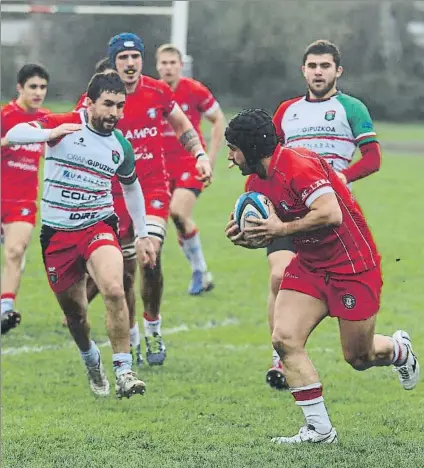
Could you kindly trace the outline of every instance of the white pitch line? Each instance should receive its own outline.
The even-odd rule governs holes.
[[[227,318],[220,322],[210,321],[203,324],[191,326],[184,324],[179,325],[179,326],[167,329],[163,329],[163,336],[165,337],[170,335],[199,330],[207,330],[240,324],[238,320],[234,318]],[[62,345],[29,346],[11,347],[4,348],[0,351],[2,356],[9,355],[14,355],[30,353],[38,353],[51,350],[60,350],[74,346],[74,342],[68,341]],[[110,346],[110,341],[98,343],[96,344],[100,347]]]

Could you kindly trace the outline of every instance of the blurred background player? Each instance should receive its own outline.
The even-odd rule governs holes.
[[[188,294],[197,295],[212,289],[214,285],[211,273],[207,269],[207,265],[203,253],[198,229],[192,218],[192,212],[197,199],[203,188],[203,183],[199,179],[194,159],[190,153],[182,146],[169,123],[165,121],[164,140],[164,146],[166,165],[169,174],[172,197],[170,207],[170,214],[177,230],[181,247],[192,268],[192,277]],[[169,85],[173,91],[175,100],[189,119],[199,136],[205,148],[205,141],[200,129],[200,123],[203,116],[212,123],[208,154],[213,169],[217,155],[223,142],[225,127],[225,117],[218,103],[208,88],[202,83],[194,79],[182,76],[183,66],[182,55],[179,49],[171,44],[164,44],[157,49],[156,56],[156,67],[161,79]]]
[[[40,158],[44,152],[44,143],[37,143],[10,145],[5,136],[8,131],[17,124],[38,119],[50,111],[41,107],[47,94],[49,75],[46,69],[38,64],[26,64],[19,71],[17,75],[17,87],[18,97],[1,108],[1,221],[4,238],[4,268],[1,281],[1,324],[2,334],[20,323],[20,314],[14,310],[16,296],[18,292],[25,259],[25,252],[27,248],[36,222],[38,187],[38,173]]]
[[[296,403],[303,411],[305,424],[295,436],[274,438],[273,442],[280,444],[305,443],[337,443],[337,433],[331,422],[324,402],[322,384],[305,348],[310,335],[321,321],[328,316],[337,318],[344,359],[357,371],[363,371],[372,367],[393,366],[405,391],[414,389],[419,379],[419,363],[413,351],[410,337],[404,330],[398,330],[390,337],[375,333],[377,314],[379,310],[382,285],[381,258],[362,212],[343,181],[325,160],[308,149],[280,147],[271,117],[261,109],[248,109],[238,114],[230,121],[225,134],[229,149],[228,159],[236,164],[243,175],[255,173],[269,185],[265,194],[272,203],[272,212],[267,219],[250,218],[255,227],[246,227],[242,233],[232,219],[225,231],[234,244],[249,247],[249,239],[261,240],[265,243],[277,237],[291,235],[298,253],[287,266],[276,301],[273,321],[272,342],[283,362],[286,379]]]
[[[197,161],[196,166],[201,180],[206,183],[210,183],[212,174],[209,160],[193,126],[173,98],[172,91],[167,84],[141,74],[144,55],[144,42],[134,33],[121,33],[110,39],[108,46],[109,59],[125,85],[127,96],[124,115],[117,126],[134,147],[136,163],[136,170],[142,186],[146,202],[147,224],[148,232],[157,254],[157,259],[155,267],[140,265],[141,277],[141,295],[144,307],[144,326],[147,362],[151,365],[162,365],[166,357],[166,350],[161,333],[161,319],[160,308],[163,289],[163,276],[160,257],[163,242],[165,238],[170,201],[169,180],[165,166],[163,144],[163,119],[168,120],[183,146],[188,150]],[[139,328],[136,319],[136,306],[134,284],[137,262],[134,247],[134,235],[131,219],[127,211],[119,184],[114,183],[112,188],[114,197],[115,209],[120,220],[120,241],[124,255],[124,283],[131,324],[131,344],[135,352],[138,365],[143,363],[140,342]],[[95,285],[89,280],[88,296],[91,300],[95,295]]]
[[[303,57],[302,73],[308,86],[306,95],[282,102],[275,112],[273,120],[280,143],[291,148],[302,147],[308,148],[326,159],[333,167],[345,185],[365,177],[379,170],[381,163],[381,154],[372,120],[366,106],[359,100],[339,91],[337,87],[337,81],[343,73],[340,52],[334,44],[325,40],[318,40],[307,47]],[[270,329],[273,329],[273,313],[276,298],[285,269],[295,255],[295,249],[289,236],[274,240],[267,248],[267,252],[270,274],[270,287],[268,299],[268,313]],[[266,380],[271,387],[279,389],[286,388],[281,361],[275,349],[272,358],[272,367],[267,371]],[[256,175],[251,175],[246,183],[246,191],[263,191],[264,182]],[[362,157],[353,163],[354,152],[359,147]]]
[[[135,170],[135,161],[132,146],[115,127],[122,115],[126,97],[125,87],[117,74],[96,74],[90,81],[87,92],[87,109],[83,112],[72,112],[65,114],[50,114],[30,123],[19,124],[8,131],[7,138],[15,142],[49,142],[44,169],[44,188],[42,202],[42,228],[40,238],[44,263],[50,286],[68,320],[69,329],[80,351],[81,356],[86,366],[91,390],[98,396],[108,396],[110,388],[102,363],[99,349],[90,338],[90,328],[87,316],[86,272],[94,280],[102,296],[107,315],[107,326],[113,352],[112,358],[116,379],[115,389],[118,397],[144,393],[145,385],[131,369],[129,316],[126,304],[123,283],[123,256],[117,239],[118,221],[114,211],[110,180],[116,175],[122,188],[123,196],[134,225],[136,240],[135,246],[141,262],[154,266],[155,253],[147,232],[144,198]]]

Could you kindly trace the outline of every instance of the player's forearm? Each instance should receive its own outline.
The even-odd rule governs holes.
[[[201,143],[198,135],[190,121],[178,105],[176,106],[170,115],[168,116],[168,120],[172,127],[176,135],[183,147],[195,157],[197,158],[200,154],[204,154],[206,153]]]
[[[308,232],[324,228],[341,226],[342,220],[342,213],[339,207],[337,208],[332,206],[324,207],[324,206],[318,209],[312,210],[304,217],[287,223],[282,223],[281,231],[281,235],[290,235],[304,232]]]
[[[348,183],[358,180],[367,176],[379,170],[381,166],[381,152],[379,144],[377,142],[374,142],[363,145],[360,149],[362,155],[361,159],[360,159],[349,167],[342,171],[346,178]]]
[[[208,155],[211,162],[212,166],[214,166],[217,156],[222,146],[224,141],[225,123],[225,118],[223,114],[221,118],[221,116],[216,119],[211,129],[209,150],[208,151]]]
[[[9,145],[20,144],[35,143],[39,143],[48,142],[52,129],[44,129],[35,127],[27,123],[19,123],[14,127],[7,132],[5,137]]]
[[[127,209],[133,222],[135,235],[138,237],[147,237],[148,235],[146,220],[145,199],[139,182],[137,178],[131,185],[121,184],[124,198]]]
[[[1,147],[4,147],[9,146],[9,143],[6,137],[2,137],[4,138],[1,138]]]
[[[205,150],[202,145],[199,137],[196,131],[195,131],[193,127],[180,135],[179,140],[183,147],[189,152],[196,158],[201,155],[206,154]]]

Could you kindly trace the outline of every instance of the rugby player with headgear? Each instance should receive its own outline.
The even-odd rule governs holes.
[[[391,337],[375,333],[376,319],[379,310],[382,281],[380,256],[369,228],[359,206],[344,183],[325,159],[305,148],[290,148],[279,145],[276,131],[271,117],[262,109],[248,109],[237,114],[229,123],[225,135],[229,149],[228,159],[238,167],[243,175],[256,174],[264,181],[262,193],[272,202],[272,214],[266,219],[250,218],[254,226],[240,231],[233,219],[226,226],[226,235],[235,245],[250,247],[249,239],[261,240],[264,246],[279,236],[291,236],[297,252],[285,271],[275,305],[273,321],[272,342],[282,361],[287,382],[297,405],[301,407],[305,418],[305,425],[292,437],[276,437],[272,441],[279,444],[308,442],[319,443],[337,442],[337,433],[330,420],[324,401],[321,381],[305,349],[308,338],[319,323],[327,316],[338,318],[341,344],[344,358],[355,370],[362,371],[372,367],[393,365],[404,389],[414,390],[419,378],[419,363],[413,351],[410,335],[402,330],[397,330]]]

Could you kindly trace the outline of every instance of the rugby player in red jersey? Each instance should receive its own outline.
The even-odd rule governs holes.
[[[44,151],[44,143],[16,144],[9,144],[5,136],[7,131],[19,123],[28,122],[41,117],[50,111],[41,107],[46,96],[49,79],[49,75],[46,69],[38,64],[26,64],[19,71],[17,75],[17,85],[18,97],[1,108],[1,179],[2,183],[1,198],[1,221],[4,238],[4,267],[1,283],[1,333],[6,333],[20,323],[21,317],[19,313],[15,311],[15,300],[18,292],[25,259],[25,252],[27,248],[36,222],[38,187],[38,172],[40,159]]]
[[[381,154],[372,119],[366,105],[359,100],[338,90],[337,83],[343,72],[340,52],[336,45],[326,40],[318,40],[308,45],[303,57],[302,73],[308,87],[307,94],[282,102],[274,113],[273,120],[281,144],[292,148],[305,147],[325,158],[334,168],[341,179],[350,188],[353,181],[366,177],[379,170],[381,163]],[[284,271],[295,254],[295,247],[288,236],[274,240],[267,248],[267,256],[270,273],[268,304],[268,315],[271,330],[274,305]],[[287,388],[279,355],[274,349],[272,359],[272,367],[267,371],[266,380],[271,387],[279,389]],[[252,175],[246,182],[246,191],[260,191],[264,182],[256,175]],[[353,162],[354,154],[358,148],[362,157]]]
[[[278,237],[291,235],[297,253],[285,270],[274,309],[272,342],[283,363],[285,376],[296,403],[302,408],[306,422],[297,435],[290,437],[278,437],[272,440],[278,444],[307,442],[322,443],[337,442],[337,433],[330,420],[324,402],[321,381],[305,350],[306,342],[316,326],[327,316],[338,318],[341,343],[345,360],[356,370],[361,371],[377,366],[394,366],[404,390],[412,390],[418,383],[419,367],[408,332],[397,330],[392,337],[375,334],[376,317],[379,310],[381,289],[383,284],[379,255],[374,241],[360,208],[344,182],[325,159],[305,148],[290,148],[279,146],[276,130],[270,116],[262,109],[250,109],[241,112],[230,121],[225,133],[229,152],[228,159],[239,167],[243,175],[256,174],[267,184],[263,193],[270,199],[274,208],[267,219],[250,219],[256,225],[240,232],[233,219],[226,226],[226,234],[234,244],[249,247],[249,239],[262,240],[265,246]]]
[[[170,178],[170,185],[172,196],[170,207],[170,214],[177,230],[181,247],[192,268],[192,277],[189,289],[189,294],[198,295],[213,288],[213,278],[207,267],[203,253],[198,228],[192,218],[192,212],[198,197],[203,189],[203,183],[199,180],[194,158],[180,143],[169,123],[165,121],[164,140],[164,148],[167,168]],[[202,83],[194,79],[182,76],[183,66],[182,55],[179,49],[171,44],[164,44],[158,48],[156,54],[157,68],[160,78],[170,86],[174,93],[174,98],[189,119],[199,136],[205,148],[205,141],[200,129],[201,120],[203,116],[212,123],[208,153],[213,168],[218,153],[223,141],[225,126],[225,117],[217,101],[208,88]]]

